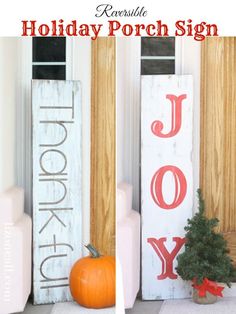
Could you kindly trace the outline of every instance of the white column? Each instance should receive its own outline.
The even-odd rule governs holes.
[[[10,187],[14,185],[15,181],[15,162],[14,158],[15,152],[15,102],[16,80],[16,69],[17,51],[16,47],[17,43],[17,38],[5,38],[1,37],[0,40],[0,109],[0,193]]]
[[[31,288],[31,219],[24,212],[24,193],[23,189],[15,187],[16,181],[16,153],[15,149],[16,145],[16,127],[17,117],[16,113],[17,101],[17,90],[16,85],[21,83],[17,81],[18,55],[18,38],[0,38],[0,279],[0,313],[3,314],[23,311],[25,305],[27,301]]]
[[[117,67],[116,71],[117,75],[117,97],[116,101],[117,111],[117,183],[124,181],[133,185],[133,207],[135,210],[139,210],[140,185],[139,180],[140,148],[140,56],[141,42],[139,37],[130,38],[118,37],[117,40]]]

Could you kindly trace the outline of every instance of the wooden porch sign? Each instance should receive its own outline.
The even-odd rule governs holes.
[[[52,303],[71,299],[68,283],[69,273],[72,265],[81,255],[81,129],[81,106],[80,83],[69,81],[54,81],[34,80],[32,84],[32,114],[33,132],[32,136],[33,144],[33,266],[33,291],[35,304]]]
[[[176,255],[183,251],[184,241],[184,227],[188,218],[192,216],[193,197],[192,152],[192,76],[160,75],[162,76],[142,76],[142,111],[141,115],[142,133],[142,293],[143,299],[148,300],[182,298],[189,296],[189,287],[176,273]]]

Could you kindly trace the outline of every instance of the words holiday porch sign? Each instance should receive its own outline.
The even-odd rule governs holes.
[[[33,161],[33,282],[34,304],[40,304],[71,300],[68,279],[71,267],[76,260],[81,257],[81,131],[81,106],[80,83],[71,81],[54,81],[34,80],[32,84]]]
[[[187,218],[192,216],[193,196],[192,153],[192,77],[187,75],[182,76],[172,75],[162,75],[158,76],[142,76],[142,112],[141,116],[142,132],[142,296],[144,300],[183,298],[189,296],[189,287],[177,274],[175,270],[176,265],[176,257],[184,248],[184,228]]]

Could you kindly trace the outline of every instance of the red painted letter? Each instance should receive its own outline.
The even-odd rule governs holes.
[[[167,138],[175,136],[179,131],[181,127],[182,117],[182,101],[187,98],[186,94],[179,95],[181,96],[177,96],[170,94],[166,94],[166,98],[170,100],[171,102],[172,107],[171,128],[170,132],[166,134],[160,133],[163,129],[163,124],[162,122],[157,120],[152,123],[151,128],[152,132],[157,136],[163,138]]]
[[[169,209],[173,209],[180,205],[184,199],[186,195],[187,188],[187,184],[186,179],[183,173],[179,168],[175,166],[168,165],[160,168],[154,175],[152,179],[150,188],[151,190],[151,194],[154,201],[159,207],[169,210]],[[170,204],[168,204],[164,201],[162,191],[162,184],[163,178],[165,174],[168,170],[169,171],[173,173],[175,184],[175,196],[173,202]]]
[[[159,239],[153,238],[148,238],[146,242],[150,243],[156,253],[159,257],[162,263],[162,273],[156,277],[159,280],[163,280],[167,278],[173,279],[177,279],[177,275],[173,272],[173,262],[176,256],[184,244],[185,242],[185,238],[175,237],[173,237],[173,241],[176,243],[175,247],[170,254],[169,252],[168,252],[164,244],[164,243],[167,239],[168,238],[164,237]]]
[[[35,27],[36,21],[37,20],[30,20],[32,21],[24,20],[22,21],[23,25],[23,28],[22,26],[23,31],[21,35],[22,36],[32,36],[36,36],[35,31],[36,25]],[[28,29],[30,32],[30,34],[28,35]],[[28,22],[30,22],[29,26],[28,23]]]

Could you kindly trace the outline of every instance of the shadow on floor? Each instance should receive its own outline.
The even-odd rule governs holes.
[[[126,314],[158,314],[160,311],[163,301],[142,301],[139,299],[137,299],[135,303],[133,308],[131,309],[126,310]]]
[[[33,304],[29,301],[27,304],[25,309],[24,312],[18,313],[15,314],[50,314],[53,306],[52,304],[48,305],[37,305],[39,306],[31,305]]]

